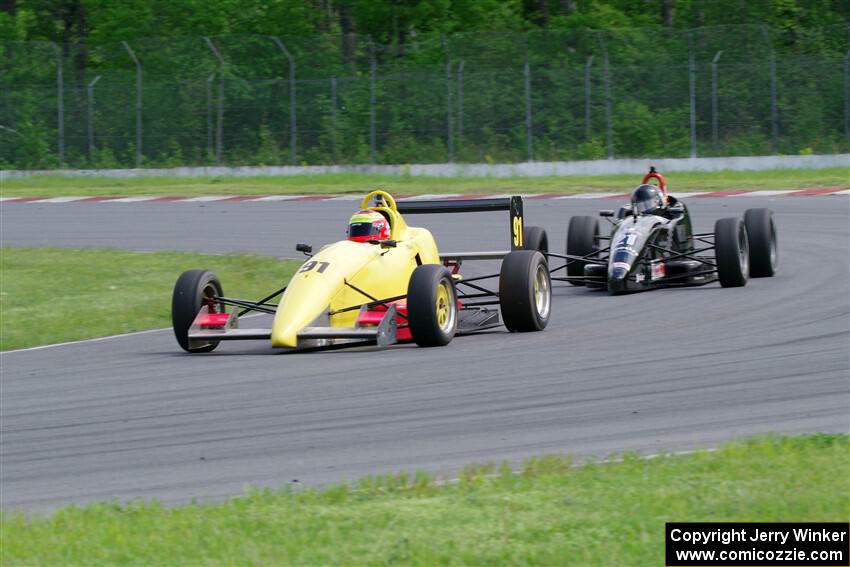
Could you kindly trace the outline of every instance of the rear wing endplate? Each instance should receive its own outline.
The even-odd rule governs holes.
[[[501,198],[444,200],[423,201],[409,200],[397,202],[397,211],[403,214],[427,214],[487,212],[506,210],[510,212],[509,226],[510,232],[511,250],[523,249],[523,231],[524,223],[522,198],[518,196]]]

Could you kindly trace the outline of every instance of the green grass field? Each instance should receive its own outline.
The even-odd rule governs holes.
[[[0,197],[113,196],[140,196],[144,195],[177,196],[220,195],[317,194],[364,193],[373,189],[382,189],[396,194],[460,193],[568,193],[628,191],[641,180],[635,175],[620,175],[581,177],[500,178],[449,178],[352,174],[328,174],[326,175],[279,177],[209,177],[187,178],[165,177],[115,178],[95,177],[38,177],[4,180],[0,185]],[[666,177],[672,191],[749,190],[763,189],[788,190],[821,187],[850,187],[850,171],[846,167],[814,170],[781,170],[750,172],[711,172],[671,173]]]
[[[2,565],[96,565],[111,564],[166,565],[226,564],[231,565],[653,565],[664,565],[664,523],[670,521],[848,521],[850,517],[850,440],[847,435],[819,435],[785,438],[771,437],[728,444],[714,451],[644,460],[628,454],[622,462],[572,465],[570,458],[554,456],[529,460],[520,474],[512,474],[507,467],[469,467],[455,483],[438,483],[426,475],[373,478],[320,491],[256,490],[222,504],[195,504],[168,509],[156,503],[109,503],[63,508],[47,516],[26,517],[22,514],[5,512],[0,519]]]
[[[5,350],[170,326],[172,288],[179,274],[186,269],[206,268],[217,272],[227,294],[258,299],[285,283],[299,263],[258,256],[225,256],[167,252],[147,253],[107,250],[84,250],[13,248],[0,248],[0,350]]]

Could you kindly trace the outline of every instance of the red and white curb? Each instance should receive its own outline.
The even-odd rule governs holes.
[[[0,197],[0,203],[56,204],[77,203],[188,203],[265,202],[344,201],[358,201],[362,199],[362,195],[288,195],[236,196],[220,195],[214,196],[176,197],[164,196],[128,196],[124,197],[106,196],[91,196],[87,197],[69,196],[47,198],[31,197]],[[680,198],[762,197],[838,195],[850,195],[850,190],[845,187],[828,187],[797,190],[775,190],[753,191],[734,190],[726,191],[671,193]],[[523,198],[533,200],[606,199],[627,199],[630,193],[588,193],[586,194],[522,194]],[[401,201],[434,200],[448,200],[503,197],[511,194],[427,194],[423,195],[402,195],[395,198]]]

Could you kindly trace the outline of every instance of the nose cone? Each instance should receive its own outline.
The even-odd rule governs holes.
[[[315,255],[293,276],[280,300],[272,326],[271,341],[274,347],[296,347],[298,342],[297,334],[326,310],[335,296],[343,287],[346,279],[356,274],[373,259],[381,255],[381,247],[347,241],[341,241],[325,248]]]
[[[608,278],[608,289],[610,293],[614,294],[626,291],[626,279],[629,272],[628,268],[624,267],[615,267],[610,270]]]
[[[609,279],[613,280],[624,281],[628,273],[628,269],[624,267],[615,267],[610,271],[609,275]]]
[[[275,326],[272,333],[271,342],[274,347],[282,347],[295,348],[297,345],[297,330],[296,326],[292,324]]]

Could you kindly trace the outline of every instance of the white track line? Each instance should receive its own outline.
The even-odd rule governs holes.
[[[247,199],[243,202],[255,202],[278,201],[285,201],[299,199],[306,197],[303,195],[270,195],[272,196],[260,197],[252,199]]]
[[[686,198],[695,197],[712,194],[712,192],[672,192],[668,194],[679,199]]]
[[[354,195],[341,195],[333,197],[323,200],[328,201],[358,201],[362,200],[362,196]]]
[[[200,196],[198,197],[181,199],[180,202],[212,202],[219,201],[232,198],[229,196]]]
[[[458,198],[462,196],[461,194],[422,194],[424,195],[419,195],[401,198],[396,200],[401,201],[412,201],[449,199],[454,198]]]
[[[738,194],[728,195],[731,197],[754,197],[775,196],[786,195],[795,191],[791,190],[765,190],[761,191],[752,191]]]
[[[485,198],[510,198],[514,196],[519,196],[523,198],[534,198],[540,194],[532,193],[501,193],[499,194],[495,194],[484,197]]]
[[[31,347],[0,352],[0,356],[14,353],[41,350],[49,348],[66,346],[92,342],[100,342],[113,339],[146,334],[171,330],[170,328],[161,328],[157,329],[154,329],[108,336],[89,339],[86,339],[46,345],[42,345]]]
[[[90,197],[70,196],[65,197],[58,197],[41,199],[30,201],[28,202],[32,204],[51,203],[65,203],[78,201],[91,198]]]
[[[171,327],[152,329],[94,338],[43,345],[5,351],[0,352],[0,356],[15,353],[41,350],[50,348],[67,346],[97,342],[101,342],[109,340],[168,331],[172,331]],[[240,317],[240,320],[269,314],[264,313],[253,313]]]
[[[566,199],[584,199],[609,198],[622,196],[624,197],[627,195],[623,192],[619,192],[615,193],[596,193],[586,194],[566,195],[553,198],[557,200]]]
[[[106,203],[129,203],[142,202],[154,200],[161,198],[158,196],[140,196],[138,197],[128,197],[110,198],[104,199],[97,202]]]

